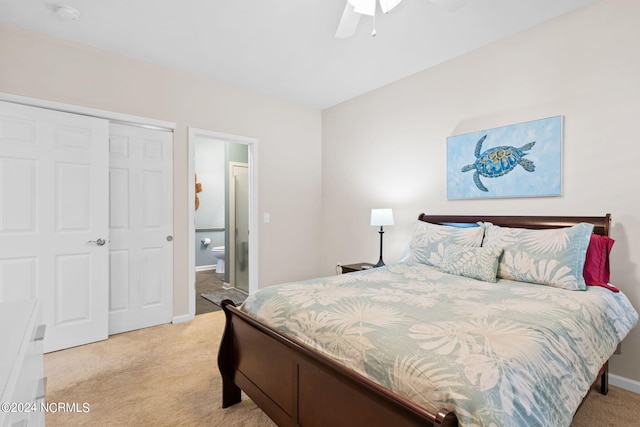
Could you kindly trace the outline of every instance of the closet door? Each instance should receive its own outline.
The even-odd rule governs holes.
[[[173,161],[173,133],[165,131],[111,123],[110,128],[110,274],[109,334],[113,334],[171,322],[173,314],[173,245],[172,241],[173,219],[173,181],[172,177]]]
[[[48,352],[105,339],[108,333],[108,122],[104,120],[4,102],[0,102],[0,303],[35,297],[42,301],[43,318],[47,326],[43,351]]]

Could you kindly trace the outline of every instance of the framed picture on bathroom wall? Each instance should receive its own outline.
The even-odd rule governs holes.
[[[462,199],[562,196],[562,172],[563,120],[562,115],[546,118],[453,136],[447,138],[447,196],[449,200]]]

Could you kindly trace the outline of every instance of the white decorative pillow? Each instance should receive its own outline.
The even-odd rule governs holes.
[[[473,278],[483,281],[495,283],[497,280],[497,272],[500,256],[502,253],[502,248],[493,248],[473,247],[457,245],[450,245],[445,248],[444,255],[440,268],[441,270],[451,274]]]
[[[593,229],[593,225],[588,223],[581,223],[571,227],[554,229],[534,230],[496,226],[490,223],[485,223],[485,237],[482,246],[489,248],[503,248],[503,253],[498,268],[498,278],[541,284],[571,290],[585,290],[586,286],[583,276],[583,271],[587,249]]]
[[[409,244],[409,250],[407,255],[401,261],[414,261],[434,266],[439,267],[446,247],[454,244],[466,246],[481,247],[484,231],[484,226],[470,227],[464,228],[434,224],[417,220],[414,228],[412,238]]]

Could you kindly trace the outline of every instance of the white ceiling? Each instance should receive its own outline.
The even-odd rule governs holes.
[[[387,15],[379,14],[376,20],[377,37],[371,37],[372,19],[363,15],[356,35],[347,39],[335,39],[334,35],[347,0],[61,0],[81,12],[80,20],[65,21],[53,12],[56,2],[41,0],[0,0],[0,20],[109,51],[115,52],[250,89],[312,107],[325,108],[387,84],[532,26],[591,3],[597,0],[469,0],[466,7],[451,13],[427,0],[405,0]]]

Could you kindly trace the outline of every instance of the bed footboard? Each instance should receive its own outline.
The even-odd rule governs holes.
[[[458,421],[454,413],[443,410],[433,414],[346,368],[269,328],[235,308],[231,301],[225,300],[221,304],[226,316],[226,324],[218,355],[218,365],[223,379],[223,408],[240,402],[242,390],[268,415],[280,426],[349,426],[358,425],[381,426],[397,425],[410,426],[458,426]]]

